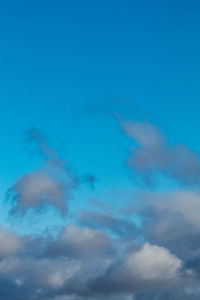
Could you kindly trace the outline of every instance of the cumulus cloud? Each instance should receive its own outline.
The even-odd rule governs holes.
[[[180,276],[181,272],[182,261],[166,249],[162,247],[155,245],[151,245],[148,243],[144,243],[140,250],[132,250],[125,254],[122,259],[112,266],[101,280],[96,281],[97,287],[100,289],[104,289],[108,292],[114,290],[119,293],[133,293],[144,290],[148,288],[152,289],[156,287],[166,286],[167,285],[174,280],[178,280]]]
[[[81,228],[74,225],[67,225],[56,238],[48,239],[42,238],[34,240],[32,236],[21,237],[6,231],[6,240],[10,239],[9,246],[6,250],[2,242],[0,245],[0,253],[4,253],[0,262],[0,297],[6,299],[37,299],[35,300],[66,299],[82,300],[87,299],[122,299],[127,300],[132,299],[136,299],[137,293],[149,287],[170,286],[171,282],[177,282],[180,278],[182,270],[182,261],[168,250],[163,247],[147,243],[141,244],[135,247],[133,242],[125,246],[118,243],[113,239],[109,238],[104,232],[87,228]],[[62,245],[62,252],[58,251],[50,254],[49,249],[54,249],[55,244]],[[27,243],[22,243],[15,245],[17,239],[19,241],[25,239]],[[38,247],[32,247],[33,243],[39,244]],[[191,275],[187,275],[189,280]]]
[[[6,283],[3,289],[0,284],[0,297],[5,294],[5,298],[18,299],[18,295],[23,299],[41,299],[59,297],[63,295],[66,297],[86,297],[93,297],[88,285],[98,276],[107,269],[112,260],[107,251],[110,241],[105,233],[87,228],[79,228],[74,225],[67,225],[58,236],[56,240],[43,238],[33,241],[34,237],[28,236],[24,237],[28,243],[21,243],[16,245],[16,241],[21,240],[22,238],[5,230],[2,241],[8,242],[7,245],[0,244],[0,251],[3,255],[0,262],[0,283]],[[57,252],[49,256],[48,249],[54,249],[55,244],[63,247],[61,252]],[[39,243],[38,247],[32,247],[34,243]],[[9,296],[11,286],[13,294]],[[6,292],[6,285],[8,289]]]
[[[138,198],[138,203],[132,207],[133,212],[137,211],[143,221],[140,230],[140,234],[143,234],[147,240],[153,243],[158,243],[176,252],[180,256],[185,259],[190,259],[198,254],[200,250],[199,242],[200,234],[200,225],[199,220],[200,208],[199,204],[200,196],[197,191],[185,190],[174,190],[176,191],[164,192],[142,192]]]
[[[180,144],[170,145],[167,141],[166,137],[154,126],[146,122],[120,121],[121,126],[126,135],[133,139],[137,146],[136,148],[132,148],[130,156],[127,160],[127,164],[133,171],[142,176],[146,183],[151,183],[156,173],[160,173],[171,177],[180,183],[189,185],[194,184],[198,184],[200,179],[200,161],[198,155],[190,150],[188,147]]]
[[[153,245],[149,245],[151,244],[145,242],[141,250],[137,252],[129,253],[124,262],[121,268],[125,268],[129,274],[136,274],[137,277],[141,278],[145,281],[163,281],[170,280],[176,278],[181,266],[181,260],[174,255],[169,252],[166,248]],[[132,277],[134,276],[129,276]]]

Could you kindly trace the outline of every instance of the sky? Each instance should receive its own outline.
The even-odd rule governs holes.
[[[28,1],[22,0],[16,1],[0,1],[0,150],[0,298],[7,300],[87,300],[115,300],[199,299],[200,295],[200,220],[200,140],[199,135],[200,81],[200,3],[196,0],[89,1],[45,0]]]

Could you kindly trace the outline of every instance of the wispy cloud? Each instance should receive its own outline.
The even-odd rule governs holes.
[[[127,160],[127,165],[137,174],[141,175],[146,183],[152,183],[155,177],[155,175],[159,173],[174,179],[179,183],[188,185],[199,184],[200,176],[200,160],[197,153],[191,151],[188,147],[181,144],[170,145],[167,141],[166,137],[161,133],[159,129],[147,122],[141,122],[127,121],[119,120],[124,133],[132,139],[136,145],[136,147],[131,147],[130,154]]]
[[[62,214],[66,214],[67,210],[67,202],[72,196],[72,191],[78,184],[78,177],[70,168],[65,160],[60,158],[54,150],[50,148],[47,141],[35,128],[26,132],[26,142],[34,142],[37,150],[41,155],[43,159],[43,165],[39,169],[24,175],[20,178],[17,181],[11,188],[8,193],[8,197],[11,199],[13,204],[12,213],[25,214],[29,209],[40,210],[47,206],[51,206],[59,210]]]

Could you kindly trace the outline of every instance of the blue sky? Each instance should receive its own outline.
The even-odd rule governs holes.
[[[2,42],[1,53],[1,116],[0,120],[2,129],[1,146],[1,165],[7,165],[2,168],[2,176],[12,180],[14,173],[23,173],[31,162],[27,158],[21,146],[21,134],[28,128],[35,126],[41,130],[51,138],[67,144],[66,151],[74,164],[76,159],[84,164],[84,160],[77,157],[82,154],[77,148],[87,140],[84,156],[90,156],[91,142],[98,156],[100,147],[103,152],[102,141],[112,138],[112,144],[118,144],[119,133],[117,134],[114,122],[89,116],[84,112],[95,107],[103,107],[112,99],[126,98],[133,103],[133,113],[137,104],[154,119],[158,126],[162,127],[172,142],[177,141],[188,144],[195,150],[199,151],[199,143],[196,137],[199,120],[198,116],[199,84],[199,50],[200,44],[198,40],[199,20],[199,6],[197,1],[169,1],[161,3],[157,1],[123,2],[101,1],[101,3],[68,1],[37,1],[33,2],[17,1],[9,1],[1,4],[1,38]],[[9,157],[9,168],[6,157]]]
[[[35,127],[42,131],[71,163],[82,172],[92,171],[101,177],[102,187],[113,165],[121,166],[126,153],[126,140],[122,137],[114,121],[97,110],[115,110],[114,100],[127,99],[130,103],[128,109],[122,108],[124,115],[128,111],[132,112],[132,118],[150,116],[150,120],[163,129],[170,141],[188,144],[193,150],[200,151],[198,138],[199,112],[199,51],[200,46],[198,35],[200,23],[199,18],[200,7],[197,1],[143,1],[137,2],[129,1],[121,2],[103,1],[99,3],[75,1],[37,1],[33,2],[17,1],[9,1],[1,4],[1,34],[2,46],[0,51],[1,63],[1,117],[1,183],[3,192],[21,175],[37,165],[37,158],[31,159],[24,150],[22,144],[23,132],[31,127]],[[114,180],[120,180],[118,174]]]
[[[113,237],[120,235],[120,244],[126,245],[132,226],[142,227],[136,238],[137,242],[141,239],[156,247],[164,247],[188,264],[187,254],[174,250],[174,244],[158,238],[159,230],[165,227],[160,220],[170,217],[175,222],[171,214],[178,214],[181,219],[180,223],[191,222],[192,226],[199,226],[193,211],[187,216],[187,194],[193,201],[194,211],[199,209],[196,200],[199,194],[200,165],[199,161],[200,147],[199,131],[200,123],[199,113],[200,107],[200,43],[199,39],[200,23],[200,5],[198,0],[138,1],[66,1],[62,0],[11,1],[0,2],[0,34],[1,38],[0,57],[0,197],[0,221],[4,227],[9,228],[17,234],[31,235],[41,233],[46,230],[51,234],[70,223],[80,226],[82,231],[86,227],[92,230],[101,230]],[[50,198],[55,191],[66,197],[68,212],[63,218],[59,212],[61,203],[56,194],[55,198]],[[73,183],[72,172],[78,183],[71,198],[66,195],[70,189],[63,187],[63,179]],[[149,233],[142,221],[152,219],[159,224],[155,231]],[[11,202],[4,201],[10,187],[15,194]],[[94,188],[84,181],[88,174],[94,176]],[[27,130],[36,129],[37,137],[29,135],[27,143]],[[146,299],[143,291],[134,298],[122,299]],[[43,201],[47,201],[48,207],[45,211],[40,211]],[[166,199],[168,206],[159,202],[158,198]],[[37,189],[38,185],[46,194],[41,196]],[[15,201],[16,214],[10,214]],[[144,246],[143,251],[151,251],[151,246]],[[185,294],[179,299],[194,299]],[[84,299],[75,293],[75,300]],[[153,291],[151,300],[159,294]],[[184,199],[180,208],[178,203],[180,199]],[[96,215],[104,212],[104,218]],[[64,300],[69,298],[47,298]],[[62,159],[66,160],[66,165],[62,164]],[[162,210],[167,209],[166,216]],[[180,231],[185,232],[185,226]],[[175,208],[171,208],[173,201]],[[106,277],[106,281],[112,280]]]

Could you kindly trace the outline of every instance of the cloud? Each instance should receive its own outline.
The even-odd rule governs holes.
[[[34,173],[25,175],[20,178],[12,188],[10,191],[15,202],[15,205],[12,211],[13,214],[19,212],[24,215],[30,208],[38,210],[43,208],[47,205],[52,206],[58,209],[63,213],[66,213],[67,209],[67,205],[66,201],[69,191],[66,184],[60,182],[50,176],[47,173],[38,171]]]
[[[73,225],[67,225],[61,232],[56,239],[54,238],[49,239],[42,238],[34,240],[34,237],[29,236],[23,237],[18,236],[5,231],[4,236],[4,241],[8,241],[8,245],[0,244],[0,253],[4,254],[1,259],[0,264],[0,297],[15,299],[25,299],[41,299],[59,297],[63,295],[66,297],[75,296],[81,299],[88,295],[92,297],[92,293],[87,285],[103,272],[104,272],[112,260],[107,250],[109,246],[110,241],[106,234],[97,230],[92,230],[88,228],[80,228]],[[49,255],[48,249],[54,249],[55,244],[63,247],[61,252],[57,251],[54,255]],[[22,240],[26,239],[27,243],[21,243],[16,245],[16,239]],[[2,281],[7,284],[2,287],[1,285]],[[9,296],[11,286],[13,294]],[[35,246],[33,252],[33,245],[38,243],[38,247]],[[6,286],[9,288],[6,292]]]
[[[9,190],[6,197],[11,200],[13,206],[11,212],[23,215],[29,210],[32,209],[38,211],[48,206],[51,206],[57,209],[63,216],[67,211],[67,202],[72,196],[72,191],[78,184],[78,177],[67,164],[65,160],[59,158],[56,152],[49,147],[47,141],[41,136],[37,130],[33,129],[26,133],[26,141],[33,142],[36,144],[36,148],[43,157],[43,165],[37,170],[21,176],[13,186]]]
[[[131,149],[131,153],[127,161],[127,165],[136,173],[142,176],[146,183],[151,183],[157,173],[169,176],[182,184],[190,185],[195,184],[199,184],[200,176],[200,161],[198,156],[187,147],[180,144],[176,144],[172,146],[168,144],[165,136],[154,126],[146,122],[142,122],[126,121],[120,120],[121,127],[126,135],[133,139],[137,146],[137,147]]]
[[[149,245],[151,244],[145,242],[141,250],[137,252],[129,253],[122,265],[122,269],[124,269],[127,271],[127,275],[130,274],[136,275],[137,277],[141,278],[145,281],[163,281],[170,280],[176,278],[180,270],[182,262],[176,256],[172,254],[166,248],[153,245]],[[134,277],[133,275],[129,277]]]
[[[74,225],[70,224],[63,229],[56,241],[52,242],[47,249],[47,254],[53,256],[61,256],[86,257],[90,257],[102,253],[109,253],[112,249],[110,238],[107,235],[107,234],[99,230],[93,230],[89,228],[80,228]]]
[[[33,129],[27,130],[24,134],[24,144],[29,146],[31,145],[35,146],[36,151],[39,152],[43,159],[44,159],[45,163],[48,163],[57,167],[62,168],[64,169],[66,166],[66,160],[60,158],[56,152],[56,151],[51,148],[48,144],[48,142],[46,138],[42,136],[42,134],[35,128],[31,128]]]
[[[0,253],[4,252],[0,262],[0,297],[4,299],[37,299],[35,300],[72,299],[76,300],[93,299],[98,300],[106,299],[137,299],[135,295],[140,291],[141,292],[148,288],[159,287],[171,287],[172,283],[179,282],[182,270],[182,261],[168,250],[163,247],[146,243],[135,246],[133,242],[128,245],[121,245],[109,237],[102,231],[86,228],[81,228],[74,225],[67,225],[56,237],[47,239],[42,236],[36,239],[31,236],[20,236],[6,232],[6,236],[10,239],[9,244],[15,243],[16,239],[20,241],[25,241],[16,246],[9,247],[8,251],[4,251],[4,245],[0,243]],[[60,248],[55,251],[54,245],[62,246],[62,252]],[[50,254],[49,249],[53,250]],[[189,280],[191,276],[187,275]]]
[[[198,184],[200,170],[198,157],[186,147],[179,145],[169,145],[165,137],[155,127],[148,123],[140,123],[129,121],[120,121],[124,132],[133,139],[137,146],[132,152],[126,163],[147,182],[152,182],[157,172],[171,177],[185,185],[183,189],[164,193],[140,191],[137,195],[133,195],[134,201],[125,218],[125,210],[119,212],[115,215],[112,206],[108,208],[96,200],[91,201],[97,210],[81,210],[75,218],[75,224],[68,224],[62,227],[57,235],[23,236],[0,227],[0,298],[22,300],[32,299],[39,300],[101,300],[105,299],[112,300],[170,299],[183,300],[200,298],[199,280],[200,276],[200,223],[199,219],[200,207],[200,195],[198,190],[188,189],[189,185]],[[92,174],[88,173],[82,177],[73,172],[66,161],[60,158],[43,137],[35,130],[30,130],[26,136],[26,142],[35,144],[43,160],[42,166],[38,169],[20,177],[9,191],[9,197],[12,201],[12,213],[22,216],[31,209],[38,211],[50,206],[56,209],[62,214],[66,214],[69,200],[73,197],[73,191],[79,183],[84,182],[92,188],[96,179]],[[129,214],[138,215],[141,225],[136,227]],[[127,196],[126,189],[123,189],[123,200]]]
[[[119,261],[109,269],[105,276],[98,280],[96,283],[98,289],[105,289],[106,292],[114,290],[117,293],[133,293],[144,290],[148,288],[152,289],[152,288],[164,286],[168,285],[175,280],[178,280],[181,274],[182,261],[163,247],[160,247],[156,245],[151,245],[148,243],[144,243],[140,250],[131,250],[122,257],[121,261]]]
[[[163,193],[147,193],[144,197],[156,208],[161,212],[168,210],[169,212],[176,213],[180,213],[186,220],[188,222],[192,225],[199,229],[200,229],[200,221],[199,217],[200,207],[200,196],[198,192],[189,190],[174,190],[176,191],[171,191]]]
[[[138,214],[141,219],[141,226],[137,232],[137,236],[146,241],[152,245],[156,245],[167,250],[176,255],[177,258],[181,260],[181,264],[183,272],[180,276],[174,276],[174,283],[160,289],[152,283],[150,285],[146,290],[144,289],[135,294],[136,299],[198,299],[200,296],[200,291],[198,288],[200,276],[200,269],[199,265],[200,259],[200,248],[199,244],[200,234],[200,230],[199,215],[200,211],[199,200],[200,195],[198,190],[183,189],[165,192],[142,192],[138,193],[138,200],[132,206],[132,212]],[[126,213],[131,213],[131,206],[129,206]],[[150,280],[145,280],[146,284]],[[146,266],[148,265],[144,259]]]
[[[115,217],[108,213],[101,213],[90,211],[81,211],[79,214],[78,219],[81,224],[85,226],[88,226],[94,228],[98,228],[108,230],[112,233],[116,234],[120,236],[124,236],[128,237],[133,236],[136,234],[136,226],[130,221],[124,218],[120,217]]]
[[[0,258],[15,254],[19,251],[22,245],[23,241],[19,236],[4,229],[5,228],[0,228],[0,246],[1,244],[0,251]]]
[[[85,300],[89,299],[87,297],[71,296],[72,295],[68,296],[64,295],[66,296],[61,296],[45,299],[43,300]],[[107,295],[106,299],[109,300],[133,300],[135,299],[133,295],[115,295],[113,296]],[[106,298],[103,296],[104,297],[100,296],[100,297],[96,296],[95,299],[98,300],[103,300]]]
[[[199,192],[186,189],[182,190],[177,190],[165,192],[139,192],[137,201],[129,206],[126,211],[128,214],[137,213],[140,217],[141,221],[141,225],[136,234],[138,236],[142,236],[147,241],[154,244],[158,244],[169,249],[170,251],[175,252],[178,256],[187,261],[199,255],[200,248],[199,244],[200,232],[200,225],[199,221],[200,207],[199,203],[200,197]]]

